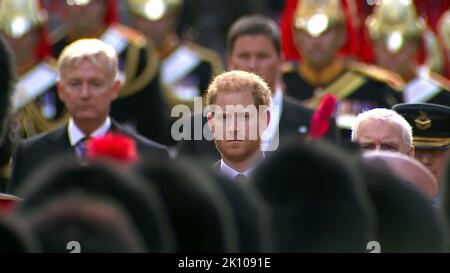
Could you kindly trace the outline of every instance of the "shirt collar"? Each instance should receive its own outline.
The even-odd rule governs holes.
[[[72,117],[71,119],[70,117],[68,127],[68,131],[69,139],[71,146],[75,146],[78,142],[86,136],[83,132],[75,123]],[[108,116],[103,124],[90,135],[90,137],[100,137],[106,134],[109,130],[111,126],[111,120],[109,116]]]
[[[220,165],[220,167],[221,173],[230,178],[234,180],[237,175],[242,174],[248,177],[250,177],[255,167],[254,166],[248,169],[242,173],[235,170],[231,167],[226,164],[223,160],[221,160]]]
[[[253,172],[256,167],[260,162],[262,160],[266,157],[265,153],[262,153],[262,158],[257,161],[256,163],[245,171],[243,172],[239,172],[235,170],[232,167],[228,166],[221,158],[220,165],[220,169],[221,173],[230,178],[234,180],[235,179],[237,175],[242,174],[246,176],[247,177],[251,177]]]

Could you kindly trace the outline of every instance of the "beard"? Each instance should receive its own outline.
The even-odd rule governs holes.
[[[240,162],[244,161],[248,159],[256,153],[260,151],[260,147],[261,141],[260,139],[256,140],[250,140],[231,142],[226,141],[222,140],[215,140],[216,147],[219,152],[223,158],[231,162]]]

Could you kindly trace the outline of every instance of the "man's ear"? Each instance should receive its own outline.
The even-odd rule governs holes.
[[[215,133],[214,118],[214,114],[211,112],[210,111],[207,115],[208,125],[210,129],[210,130],[213,134]]]
[[[227,66],[229,70],[233,70],[235,69],[233,63],[232,65],[232,60],[231,53],[227,53],[226,57],[227,65]]]
[[[408,150],[407,155],[413,158],[415,157],[415,149],[414,145],[411,145],[409,151]]]
[[[113,100],[115,100],[119,95],[121,87],[121,82],[118,80],[116,80],[113,85],[112,87],[113,91]]]
[[[57,94],[59,99],[64,102],[65,100],[64,88],[63,85],[60,80],[57,80],[56,84]]]

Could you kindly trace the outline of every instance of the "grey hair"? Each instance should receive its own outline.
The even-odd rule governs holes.
[[[359,114],[356,119],[352,127],[352,131],[351,138],[352,141],[356,141],[358,138],[358,129],[361,123],[366,120],[372,119],[377,120],[381,120],[393,124],[397,124],[401,128],[404,141],[407,146],[408,147],[412,146],[413,142],[412,127],[401,115],[394,111],[389,109],[381,108],[376,108]]]
[[[61,74],[64,69],[86,59],[97,65],[99,56],[105,56],[107,59],[107,66],[113,81],[118,80],[118,57],[115,49],[111,46],[97,39],[81,39],[76,41],[65,47],[58,59],[57,65],[58,69],[57,76],[57,80],[61,80]]]

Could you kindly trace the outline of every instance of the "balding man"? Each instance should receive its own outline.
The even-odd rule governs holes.
[[[367,151],[374,150],[384,150],[403,153],[414,158],[414,147],[412,143],[412,129],[408,122],[399,114],[392,110],[380,108],[376,108],[358,115],[352,129],[352,141],[360,144],[363,150]]]

